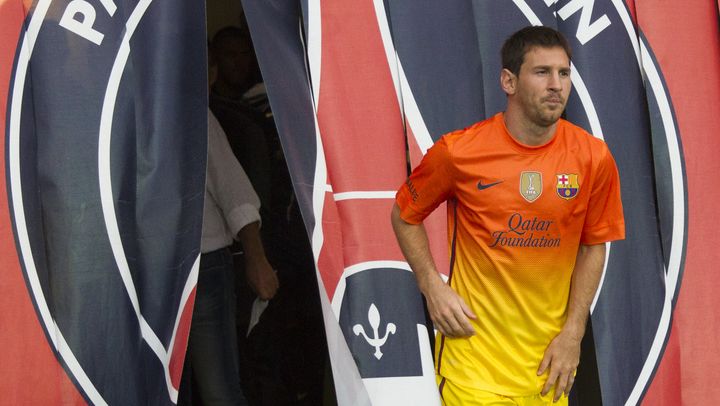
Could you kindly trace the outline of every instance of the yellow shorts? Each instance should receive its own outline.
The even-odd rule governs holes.
[[[440,376],[436,375],[441,398],[441,402],[443,406],[568,406],[568,398],[564,395],[559,399],[557,403],[553,403],[553,388],[545,397],[538,394],[530,396],[522,396],[518,397],[506,396],[455,384]]]

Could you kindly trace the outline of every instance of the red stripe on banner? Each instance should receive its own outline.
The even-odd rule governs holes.
[[[177,390],[179,389],[189,336],[193,310],[197,287],[194,287],[184,306],[175,336],[175,340],[170,354],[169,367],[172,387]]]
[[[322,218],[323,242],[322,250],[318,259],[318,267],[328,298],[332,300],[339,281],[342,276],[344,265],[343,257],[341,254],[343,250],[342,230],[339,215],[332,194],[326,193],[323,205],[324,207]]]
[[[675,406],[682,405],[682,397],[683,393],[682,389],[680,351],[680,345],[678,335],[674,327],[671,331],[659,368],[644,399],[643,403],[647,405],[668,406]]]
[[[362,262],[376,260],[404,260],[390,230],[389,219],[393,199],[387,193],[396,190],[406,177],[404,133],[399,106],[372,0],[339,0],[321,3],[322,38],[320,91],[318,103],[318,122],[324,150],[328,176],[335,197],[326,197],[323,212],[324,245],[318,261],[326,290],[331,299],[344,268]],[[377,192],[385,193],[385,197],[378,197]],[[345,199],[336,204],[335,198]],[[339,197],[343,193],[352,194]]]
[[[413,169],[418,166],[422,159],[423,155],[411,126],[406,120],[407,135],[409,155],[411,165]]]
[[[720,199],[720,192],[714,179],[720,171],[720,161],[717,156],[720,151],[720,116],[717,109],[720,104],[720,45],[716,0],[700,0],[691,2],[667,2],[661,1],[639,2],[637,6],[638,19],[663,72],[675,109],[686,165],[689,216],[686,263],[680,292],[674,314],[671,336],[662,361],[645,399],[647,405],[688,405],[711,404],[720,400],[720,353],[717,349],[720,332],[720,321],[716,314],[720,304],[717,288],[720,284],[720,275],[717,271],[720,260],[720,252],[717,248],[717,203]]]
[[[368,261],[379,261],[391,259],[397,259],[401,255],[389,220],[389,216],[394,200],[388,199],[354,200],[345,200],[337,202],[338,211],[341,218],[351,217],[357,212],[361,212],[367,221],[359,222],[350,227],[345,228],[343,232],[343,254],[346,264],[353,264]]]
[[[378,61],[387,61],[372,0],[336,0],[321,3],[322,27],[321,81],[318,105],[318,120],[326,156],[329,178],[335,193],[352,191],[395,190],[405,178],[404,133],[396,94],[388,64]]]
[[[2,182],[0,189],[0,327],[0,403],[18,405],[61,405],[85,404],[84,400],[59,363],[42,329],[30,298],[20,265],[13,234],[8,201],[6,179],[5,146],[4,141],[0,145],[0,157],[3,161],[0,167],[0,178]],[[6,114],[10,82],[16,49],[21,28],[26,12],[21,0],[0,1],[0,126],[3,130],[3,141],[7,127]]]
[[[625,0],[625,2],[629,11],[634,24],[637,25],[637,15],[636,11],[635,0]]]

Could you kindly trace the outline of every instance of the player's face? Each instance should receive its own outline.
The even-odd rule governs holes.
[[[515,89],[514,97],[517,101],[525,119],[538,126],[547,127],[555,123],[560,117],[565,108],[571,87],[570,72],[570,62],[564,49],[560,47],[547,48],[539,47],[533,47],[525,54],[523,63],[518,74]]]

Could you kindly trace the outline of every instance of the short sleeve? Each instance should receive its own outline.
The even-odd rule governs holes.
[[[581,238],[581,243],[587,245],[597,244],[617,240],[625,239],[625,228],[620,189],[620,180],[615,161],[604,143],[600,154],[599,163],[596,168],[591,184],[592,189],[587,212]]]
[[[405,183],[401,186],[396,195],[396,202],[400,209],[400,217],[409,224],[418,224],[443,202],[453,195],[454,167],[445,136],[429,149],[419,165],[415,168]]]

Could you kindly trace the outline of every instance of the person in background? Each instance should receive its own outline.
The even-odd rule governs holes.
[[[230,248],[234,241],[240,242],[243,250],[245,276],[248,283],[260,298],[267,301],[275,295],[279,287],[279,281],[266,256],[260,236],[260,201],[243,169],[234,156],[223,130],[212,112],[208,111],[208,153],[200,267],[179,404],[184,405],[192,404],[192,399],[199,399],[203,405],[248,405],[240,386],[236,316],[235,280],[236,273]],[[215,67],[211,57],[209,65],[209,79],[212,84]]]
[[[219,30],[213,37],[210,47],[210,51],[217,64],[217,79],[211,87],[209,105],[225,132],[233,152],[247,174],[261,201],[264,220],[271,208],[273,160],[269,134],[264,125],[264,116],[243,99],[243,94],[252,86],[256,62],[248,30],[230,26]]]
[[[260,304],[254,290],[242,279],[237,280],[238,314],[238,336],[240,352],[240,375],[245,396],[252,406],[315,405],[322,403],[325,368],[328,356],[313,256],[277,131],[259,70],[247,24],[221,28],[213,37],[210,50],[218,66],[218,76],[210,93],[210,107],[225,131],[236,157],[246,171],[260,199],[263,224],[261,235],[266,254],[284,287],[264,308],[260,318],[256,318]],[[244,262],[241,254],[236,254],[236,267],[239,273],[243,272]]]

